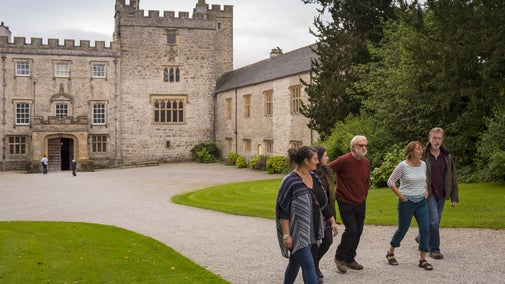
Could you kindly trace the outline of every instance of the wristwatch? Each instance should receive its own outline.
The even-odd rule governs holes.
[[[283,234],[283,238],[284,240],[290,237],[290,235],[288,234]]]

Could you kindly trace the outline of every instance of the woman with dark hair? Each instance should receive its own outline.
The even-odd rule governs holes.
[[[304,146],[299,149],[292,148],[288,150],[288,154],[290,162],[296,165],[295,169],[286,176],[281,183],[277,197],[276,208],[276,217],[277,233],[280,247],[283,256],[289,259],[284,276],[284,283],[289,284],[294,283],[301,266],[304,283],[316,284],[318,281],[315,270],[314,261],[311,250],[313,245],[319,242],[323,237],[323,220],[320,211],[320,205],[313,191],[314,187],[322,187],[322,183],[317,174],[313,172],[318,164],[317,154],[315,148]]]
[[[398,197],[398,227],[394,234],[390,243],[390,248],[386,255],[389,265],[398,265],[394,252],[395,248],[399,247],[409,228],[412,219],[414,216],[418,224],[420,237],[419,244],[420,258],[419,263],[419,267],[428,270],[432,270],[433,266],[425,260],[426,253],[430,251],[428,246],[429,238],[429,216],[427,202],[428,195],[426,179],[426,163],[422,160],[423,152],[423,145],[418,141],[411,141],[406,148],[406,159],[398,164],[389,178],[387,184]],[[400,180],[400,187],[395,186],[398,180]]]
[[[320,280],[324,277],[323,273],[319,270],[319,263],[321,259],[329,249],[333,241],[333,237],[338,234],[338,226],[336,222],[335,207],[335,192],[334,181],[331,176],[332,172],[330,168],[327,166],[329,158],[327,154],[327,148],[320,146],[315,146],[314,149],[316,150],[318,158],[318,164],[315,171],[322,181],[323,188],[313,188],[320,204],[323,203],[323,200],[327,200],[327,206],[321,206],[323,216],[325,220],[324,236],[320,245],[318,246],[314,246],[312,251],[317,275]]]

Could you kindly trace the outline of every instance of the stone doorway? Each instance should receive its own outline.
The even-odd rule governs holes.
[[[74,157],[73,155],[74,151],[74,140],[69,138],[54,138],[48,140],[48,171],[55,171],[68,170],[70,169],[71,161]]]

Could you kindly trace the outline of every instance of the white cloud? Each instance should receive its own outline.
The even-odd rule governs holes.
[[[314,43],[316,39],[308,32],[317,13],[315,5],[306,5],[300,0],[206,0],[208,5],[234,5],[234,67],[238,68],[268,58],[270,50],[278,46],[286,52]],[[111,41],[114,27],[113,19],[115,0],[54,0],[50,1],[30,0],[2,0],[2,7],[0,11],[0,20],[8,26],[14,36],[26,37],[28,42],[33,37],[42,37],[45,43],[50,38],[85,40],[95,41],[96,40]],[[171,11],[177,12],[184,11],[191,14],[198,0],[169,1],[165,0],[141,0],[140,7],[147,14],[148,10]]]

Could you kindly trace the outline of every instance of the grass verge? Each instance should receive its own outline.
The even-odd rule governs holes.
[[[223,279],[199,266],[162,243],[153,239],[118,227],[85,223],[59,222],[23,222],[0,222],[0,283],[229,283]]]
[[[235,183],[211,187],[175,196],[171,200],[176,203],[233,214],[274,219],[276,198],[281,179],[264,180]],[[459,184],[459,193],[460,203],[453,209],[447,201],[444,211],[441,226],[446,227],[488,228],[499,229],[505,228],[505,184],[493,183],[481,183],[477,184]],[[389,188],[371,189],[367,200],[367,210],[366,223],[376,225],[397,225],[397,199]]]

